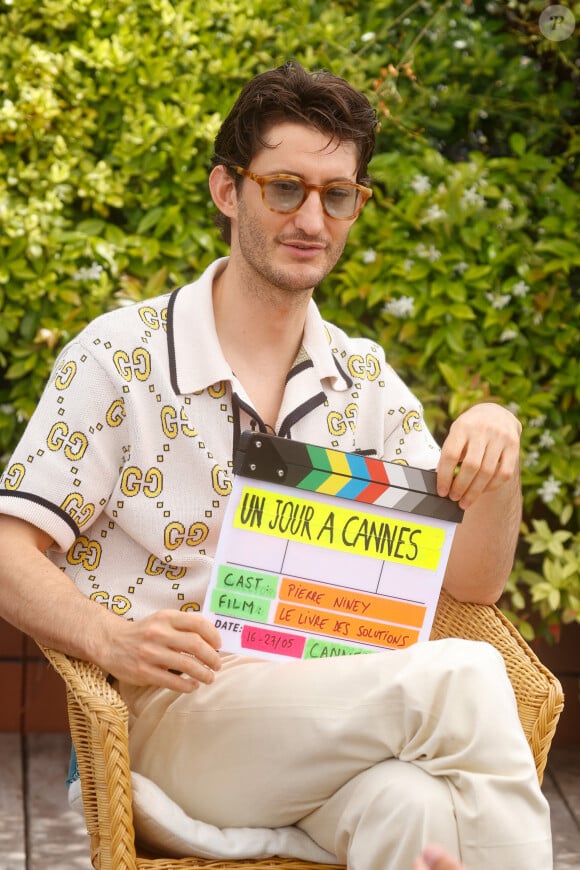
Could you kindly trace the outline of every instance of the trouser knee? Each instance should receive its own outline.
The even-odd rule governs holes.
[[[456,699],[462,706],[469,705],[479,715],[499,706],[515,709],[513,691],[506,671],[504,659],[495,647],[485,642],[452,639],[444,642],[444,647],[438,647],[439,642],[434,642],[425,646],[431,652],[430,665],[434,682],[439,685],[448,700]]]
[[[390,759],[358,775],[352,783],[350,797],[337,830],[339,840],[336,844],[337,853],[354,866],[389,867],[403,867],[410,856],[417,854],[424,844],[435,841],[444,845],[455,854],[459,854],[456,819],[453,802],[446,779],[432,776],[413,764]]]

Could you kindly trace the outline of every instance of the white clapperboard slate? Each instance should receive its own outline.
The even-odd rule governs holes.
[[[243,432],[234,462],[234,480],[202,613],[220,630],[223,650],[257,657],[289,659],[317,658],[400,649],[428,639],[455,530],[464,513],[453,500],[436,495],[436,472],[259,433]]]

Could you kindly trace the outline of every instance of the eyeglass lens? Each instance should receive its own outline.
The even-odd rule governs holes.
[[[307,196],[307,188],[297,180],[285,179],[272,179],[265,184],[264,189],[265,200],[267,205],[274,210],[282,212],[292,211],[300,206],[305,200]],[[356,187],[345,184],[336,183],[326,188],[322,194],[322,203],[325,210],[331,217],[346,218],[353,216],[356,211],[359,192]]]

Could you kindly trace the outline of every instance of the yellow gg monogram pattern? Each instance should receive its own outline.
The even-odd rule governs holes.
[[[212,280],[224,261],[216,261],[198,281],[171,294],[104,315],[88,326],[60,355],[37,410],[0,480],[0,511],[22,517],[45,530],[55,540],[51,556],[86,595],[120,615],[135,619],[159,608],[200,609],[232,481],[232,462],[236,433],[260,422],[242,385],[231,372],[216,339],[211,298]],[[433,469],[438,461],[438,448],[424,425],[421,406],[388,365],[381,349],[365,339],[352,339],[322,319],[313,301],[307,315],[303,346],[289,374],[276,431],[280,435],[349,451],[372,451],[381,458]]]

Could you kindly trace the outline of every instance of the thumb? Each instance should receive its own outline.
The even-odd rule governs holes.
[[[442,847],[438,845],[428,845],[422,852],[421,857],[426,868],[430,870],[464,870],[463,865],[446,850]]]

